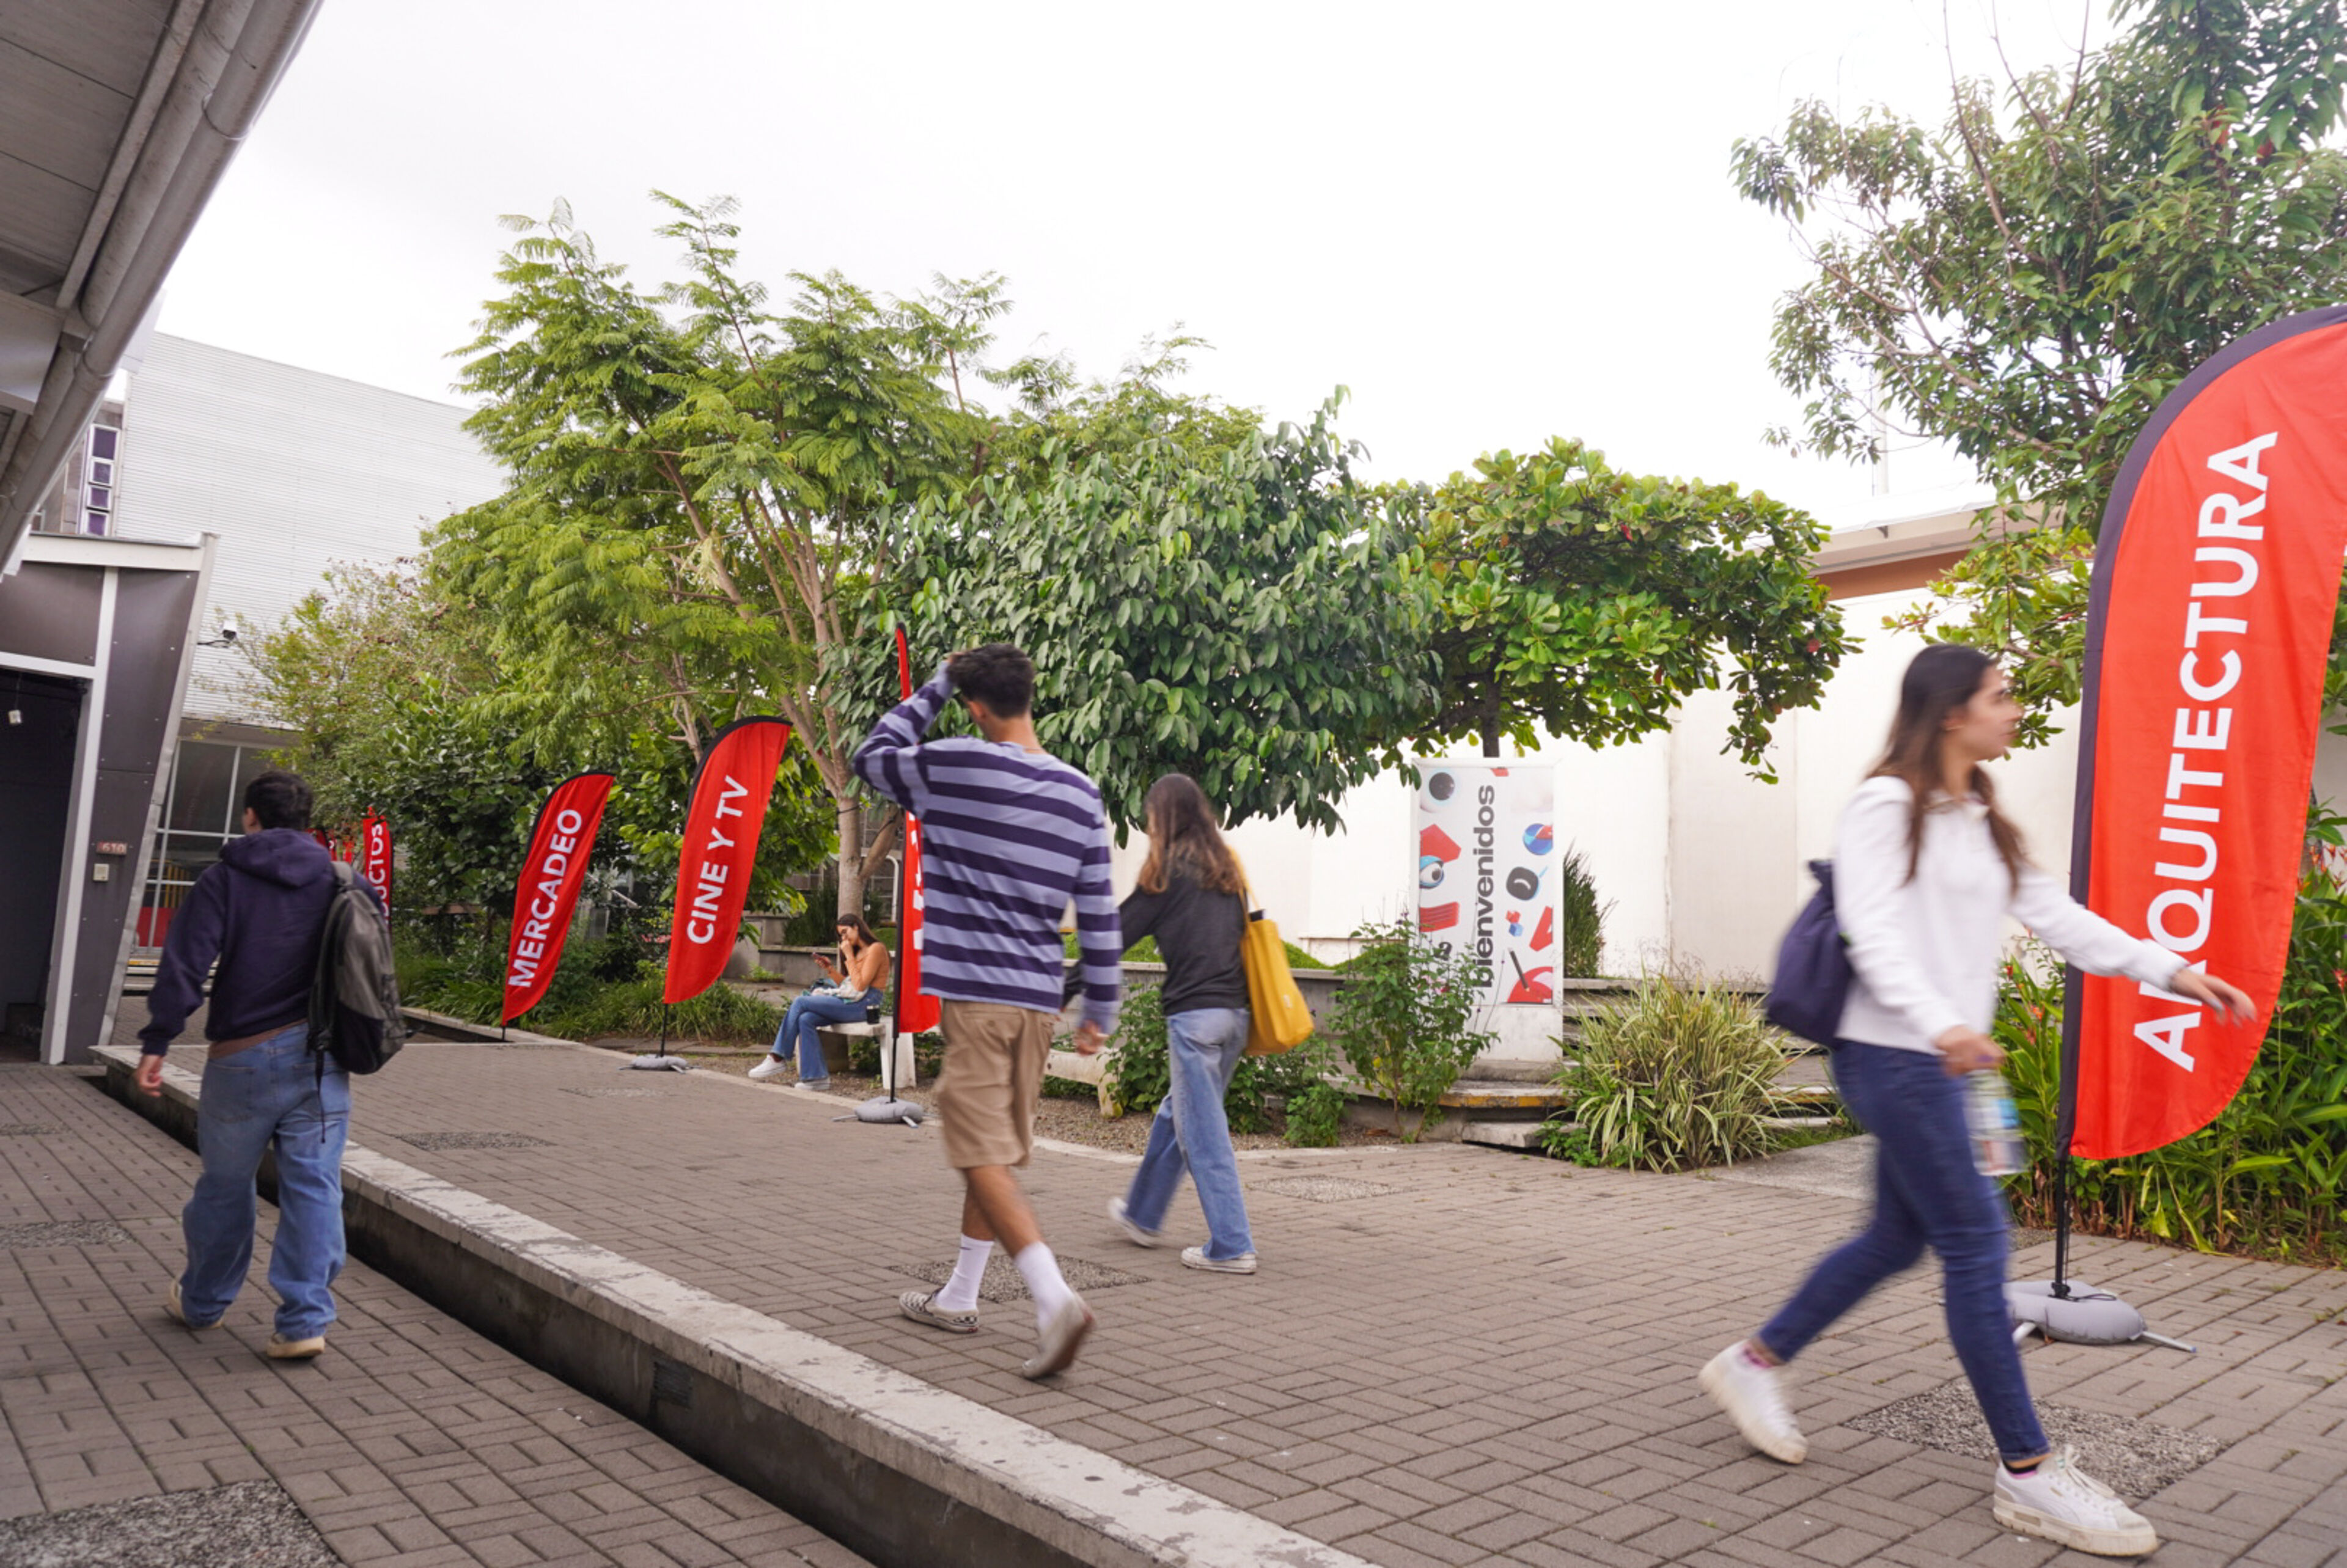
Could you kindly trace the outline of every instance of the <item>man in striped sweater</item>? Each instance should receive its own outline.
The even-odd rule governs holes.
[[[1116,1020],[1122,954],[1100,791],[1083,774],[1043,751],[1030,719],[1033,664],[1016,646],[999,642],[951,656],[924,687],[881,719],[854,758],[862,780],[920,818],[925,873],[920,968],[922,989],[941,998],[947,1055],[936,1098],[947,1153],[966,1184],[958,1256],[950,1280],[934,1293],[906,1292],[899,1303],[907,1317],[953,1332],[976,1332],[979,1284],[997,1238],[1009,1249],[1037,1307],[1040,1348],[1021,1372],[1039,1379],[1068,1367],[1093,1324],[1093,1313],[1065,1282],[1013,1172],[1029,1162],[1045,1063],[1061,1004],[1064,954],[1058,923],[1072,897],[1078,915],[1085,1009],[1075,1049],[1093,1054]],[[922,742],[922,737],[957,693],[982,737]]]

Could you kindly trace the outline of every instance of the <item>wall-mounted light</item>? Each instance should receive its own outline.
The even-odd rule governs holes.
[[[231,612],[223,616],[219,635],[215,639],[200,640],[198,646],[225,648],[233,646],[240,635],[235,615]]]

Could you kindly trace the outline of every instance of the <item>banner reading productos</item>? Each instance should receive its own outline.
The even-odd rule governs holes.
[[[776,717],[753,717],[734,722],[715,737],[695,774],[681,853],[663,1000],[671,1004],[699,995],[720,978],[737,940],[754,857],[776,774],[792,732],[789,724]]]
[[[2130,981],[2073,975],[2064,1122],[2075,1153],[2101,1160],[2154,1149],[2206,1126],[2234,1096],[2253,1063],[2280,986],[2294,908],[2347,522],[2347,307],[2301,314],[2248,336],[2205,364],[2168,397],[2132,449],[2106,508],[2095,566],[2086,647],[2072,891],[2097,912],[2245,989],[2259,1010],[2250,1023],[2220,1024],[2197,1001]]]
[[[1481,969],[1486,1002],[1542,1006],[1554,999],[1557,966],[1553,771],[1545,765],[1461,762],[1422,765],[1413,820],[1417,851],[1417,922],[1419,931],[1448,953],[1471,956]]]
[[[579,774],[559,785],[541,806],[531,834],[514,901],[501,1020],[509,1023],[541,1000],[558,966],[613,780],[612,774],[598,772]]]

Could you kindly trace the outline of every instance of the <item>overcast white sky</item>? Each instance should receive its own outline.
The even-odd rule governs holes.
[[[1211,341],[1188,384],[1282,418],[1302,416],[1339,383],[1352,390],[1341,429],[1369,446],[1377,476],[1439,478],[1486,450],[1575,434],[1634,467],[1757,486],[1841,525],[1920,507],[1872,501],[1870,476],[1769,449],[1760,433],[1795,412],[1766,368],[1771,302],[1802,275],[1783,225],[1736,199],[1727,174],[1732,140],[1773,130],[1797,98],[1819,95],[1850,110],[1876,100],[1937,121],[1945,101],[1950,36],[1964,69],[1996,70],[1992,30],[2017,69],[2068,56],[2085,24],[2105,33],[2102,0],[1803,0],[1638,5],[1442,4],[930,5],[733,0],[332,0],[170,278],[163,331],[449,402],[452,362],[490,287],[503,212],[545,213],[557,197],[648,285],[671,265],[646,190],[741,198],[745,266],[761,276],[835,268],[882,292],[916,292],[935,273],[1005,272],[1019,307],[1004,324],[1003,353],[1069,350],[1087,374],[1111,374],[1143,336],[1181,323]],[[1892,477],[1909,498],[1942,475],[1920,460]]]

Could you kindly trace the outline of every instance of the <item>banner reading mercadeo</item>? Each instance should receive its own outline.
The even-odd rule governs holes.
[[[2347,539],[2347,307],[2294,316],[2241,340],[2202,366],[2165,401],[2130,452],[2104,517],[2089,610],[2073,892],[2097,912],[2245,989],[2259,1009],[2251,1023],[2220,1024],[2197,1001],[2124,979],[2074,977],[2065,1076],[2073,1153],[2102,1160],[2157,1148],[2205,1126],[2231,1101],[2253,1063],[2280,987],[2301,864],[2305,816],[2321,720],[2321,693]]]
[[[613,782],[610,773],[596,772],[579,774],[558,785],[541,807],[531,834],[514,901],[501,1020],[509,1023],[541,1000],[559,964],[589,861]]]
[[[663,1000],[671,1004],[698,996],[721,977],[737,939],[758,842],[778,769],[791,733],[791,725],[776,717],[753,717],[734,722],[714,738],[695,775],[682,847]]]
[[[920,990],[924,912],[924,887],[920,826],[917,815],[907,811],[903,819],[904,850],[900,899],[895,1030],[901,1036],[937,1029],[941,1020],[941,1000]],[[907,699],[913,694],[908,648],[902,628],[896,632],[902,694]]]

